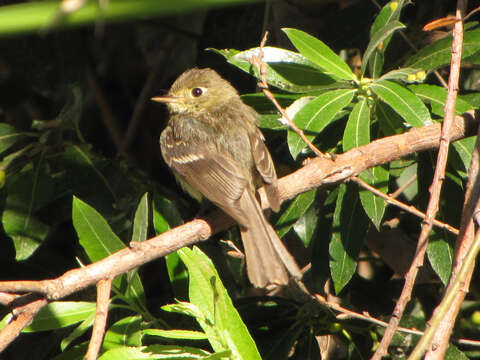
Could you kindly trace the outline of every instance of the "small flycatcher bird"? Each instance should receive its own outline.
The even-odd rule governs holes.
[[[246,258],[247,274],[252,284],[257,287],[264,287],[271,284],[284,285],[288,283],[290,276],[300,278],[301,272],[295,261],[266,219],[256,196],[256,187],[264,183],[271,209],[278,211],[280,204],[275,168],[261,132],[257,126],[257,114],[254,109],[243,103],[236,90],[213,70],[193,68],[180,75],[171,87],[167,95],[151,98],[155,101],[166,103],[170,114],[168,124],[160,138],[161,151],[164,159],[173,171],[182,188],[199,201],[204,196],[228,214],[239,224]]]

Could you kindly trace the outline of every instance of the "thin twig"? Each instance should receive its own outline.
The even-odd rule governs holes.
[[[384,193],[365,182],[360,178],[355,176],[350,178],[349,180],[353,181],[362,187],[385,200],[388,203],[396,206],[420,218],[425,219],[425,214],[417,209],[413,206],[405,204]],[[459,230],[450,225],[435,219],[433,221],[434,225],[440,228],[448,231],[458,236]]]
[[[274,105],[277,109],[287,121],[291,129],[296,132],[307,145],[317,156],[324,157],[329,157],[331,156],[323,153],[308,140],[303,131],[297,127],[285,110],[278,102],[275,98],[273,94],[269,89],[266,75],[267,71],[267,64],[263,61],[264,55],[263,49],[267,40],[268,35],[268,31],[266,31],[262,40],[260,44],[258,56],[252,56],[249,60],[251,64],[257,67],[260,77],[261,81],[257,84],[264,94]]]
[[[389,195],[390,196],[393,198],[396,198],[402,193],[413,183],[417,180],[417,176],[415,173],[414,175],[410,177],[407,181],[394,192]]]
[[[433,180],[430,189],[430,199],[427,207],[426,216],[418,240],[415,257],[405,277],[405,283],[387,328],[380,344],[371,360],[379,360],[387,353],[389,345],[405,309],[406,305],[410,301],[415,279],[419,269],[423,264],[428,242],[428,238],[432,228],[433,222],[439,207],[440,195],[444,178],[449,146],[450,142],[449,136],[455,114],[455,103],[458,90],[463,34],[463,22],[455,23],[453,36],[452,49],[452,55],[444,120],[442,126],[442,132],[435,170]],[[463,13],[457,8],[457,18],[462,19]]]
[[[112,284],[112,279],[102,279],[97,284],[97,305],[95,318],[91,338],[85,358],[85,360],[96,360],[102,345],[104,336],[105,334],[107,318],[110,301],[110,295]]]
[[[338,304],[333,302],[329,302],[326,298],[318,294],[315,294],[315,298],[320,304],[325,306],[331,309],[339,312],[340,314],[336,315],[336,319],[343,320],[347,318],[354,318],[366,321],[383,327],[387,327],[388,323],[373,317],[367,312],[359,313],[346,308]],[[454,342],[458,344],[465,345],[480,347],[480,341],[473,340],[469,339],[453,339]],[[416,329],[407,328],[399,326],[397,330],[404,333],[421,336],[424,335],[424,332]]]

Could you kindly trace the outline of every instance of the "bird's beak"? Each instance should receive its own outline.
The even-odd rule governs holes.
[[[166,95],[167,96],[160,96],[152,97],[151,100],[156,102],[167,103],[177,103],[181,101],[183,99],[180,97],[178,97]]]

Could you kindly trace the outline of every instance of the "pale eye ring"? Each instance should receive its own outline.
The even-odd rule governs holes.
[[[202,88],[198,87],[191,89],[191,93],[193,97],[200,97],[203,93],[204,92]]]

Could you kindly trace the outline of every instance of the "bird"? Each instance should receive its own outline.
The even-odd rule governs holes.
[[[166,95],[153,97],[152,100],[166,104],[169,112],[168,122],[160,137],[160,146],[162,155],[165,161],[172,170],[182,189],[199,201],[206,198],[220,208],[237,222],[239,226],[245,255],[247,275],[251,283],[258,288],[287,285],[291,278],[301,278],[301,272],[296,262],[267,220],[257,197],[257,187],[264,185],[269,205],[276,212],[280,207],[280,198],[276,171],[262,133],[258,127],[258,115],[254,109],[243,102],[235,88],[215,71],[209,68],[192,68],[181,74],[174,82]]]

